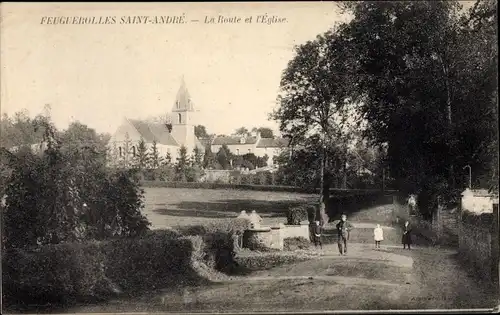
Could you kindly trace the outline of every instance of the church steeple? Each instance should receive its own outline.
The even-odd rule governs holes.
[[[181,84],[176,96],[176,98],[172,111],[175,112],[187,112],[185,111],[193,112],[194,110],[193,103],[190,95],[185,83],[184,76],[182,76],[181,80]]]

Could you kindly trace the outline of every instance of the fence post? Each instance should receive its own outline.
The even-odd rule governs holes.
[[[491,228],[491,250],[492,270],[491,274],[492,282],[495,288],[497,295],[500,291],[500,283],[499,279],[500,275],[500,228],[499,209],[498,204],[493,204],[493,220]]]

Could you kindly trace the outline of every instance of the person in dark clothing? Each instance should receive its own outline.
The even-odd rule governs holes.
[[[318,245],[319,243],[319,245],[322,250],[322,244],[321,240],[322,228],[319,221],[316,221],[314,226],[313,235],[313,236],[315,247],[319,246]]]
[[[411,248],[412,239],[411,238],[411,226],[410,226],[408,221],[406,221],[403,229],[403,233],[402,238],[403,247],[405,250],[407,246],[409,251]]]
[[[352,225],[347,220],[347,219],[346,215],[342,215],[341,218],[340,222],[336,225],[338,232],[338,246],[340,254],[341,255],[346,255],[347,253],[347,242],[349,239],[349,235],[352,228]]]

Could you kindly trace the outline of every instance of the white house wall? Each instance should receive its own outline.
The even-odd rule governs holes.
[[[283,150],[283,148],[280,148],[273,147],[269,148],[255,148],[255,150],[254,154],[259,157],[263,157],[266,155],[269,157],[267,163],[269,166],[273,165],[273,158],[280,155]]]

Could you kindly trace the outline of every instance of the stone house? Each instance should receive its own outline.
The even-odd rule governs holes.
[[[219,136],[213,139],[211,146],[211,150],[214,154],[218,152],[223,145],[227,146],[230,152],[236,155],[244,155],[249,153],[253,153],[258,157],[268,156],[268,166],[272,166],[274,157],[278,156],[288,145],[288,140],[281,138],[262,138],[259,132],[250,134],[250,136]]]

